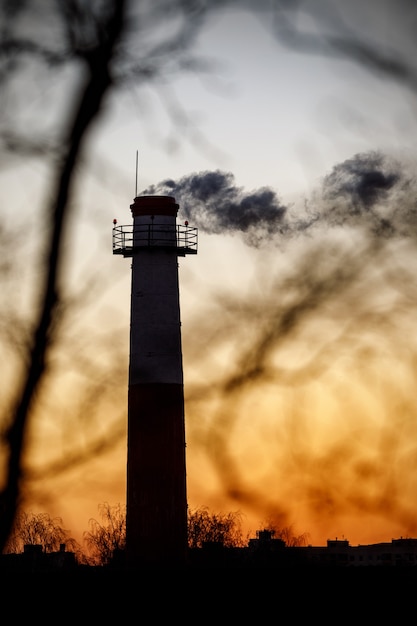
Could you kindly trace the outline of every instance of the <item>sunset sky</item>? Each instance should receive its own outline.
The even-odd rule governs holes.
[[[169,73],[153,84],[131,83],[113,92],[91,135],[77,185],[71,228],[66,247],[66,291],[79,299],[60,330],[61,342],[53,351],[50,374],[40,392],[31,432],[27,507],[62,517],[65,525],[79,539],[102,502],[125,502],[127,384],[131,262],[112,254],[112,222],[131,224],[130,205],[136,193],[136,152],[138,156],[137,193],[173,194],[180,206],[179,218],[199,228],[198,255],[179,259],[186,412],[188,501],[191,508],[206,506],[216,512],[240,511],[251,535],[270,519],[308,535],[311,545],[324,545],[329,538],[347,538],[353,546],[417,534],[417,408],[415,399],[417,354],[416,201],[417,80],[415,38],[417,7],[407,0],[319,1],[279,17],[290,17],[302,37],[285,39],[269,14],[240,9],[217,12],[205,25],[191,50],[209,62],[207,71]],[[0,192],[4,220],[17,228],[19,240],[8,251],[14,274],[3,272],[7,301],[1,312],[15,322],[2,331],[4,370],[1,398],[6,404],[18,367],[12,336],[21,321],[29,319],[36,291],[38,249],[44,229],[43,207],[49,196],[50,177],[47,161],[15,155],[2,161]],[[34,78],[23,87],[34,96],[19,113],[30,132],[48,131],[66,108],[78,78],[69,71],[40,89]],[[2,106],[3,130],[20,93],[18,88]],[[157,35],[162,37],[176,25],[166,19]],[[338,48],[342,37],[358,46]]]

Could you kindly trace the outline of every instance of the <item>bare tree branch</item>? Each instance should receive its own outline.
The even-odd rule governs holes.
[[[60,302],[60,271],[62,256],[62,242],[68,217],[68,203],[71,193],[77,159],[81,152],[86,138],[87,131],[99,112],[106,93],[112,82],[110,65],[113,58],[114,51],[123,29],[125,3],[121,0],[113,3],[113,11],[108,17],[107,27],[97,45],[85,55],[89,71],[88,79],[84,88],[67,137],[67,148],[57,172],[56,186],[50,211],[50,216],[52,227],[48,250],[45,256],[45,280],[42,292],[41,307],[32,346],[30,361],[22,382],[22,389],[13,412],[7,438],[9,453],[5,486],[0,493],[0,548],[4,546],[11,529],[19,502],[19,489],[22,472],[22,457],[24,449],[26,426],[34,398],[46,367],[48,351],[51,344],[57,309]]]

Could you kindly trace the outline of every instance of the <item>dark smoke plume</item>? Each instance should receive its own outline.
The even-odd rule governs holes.
[[[396,171],[386,171],[384,164],[384,157],[379,153],[371,153],[369,154],[360,154],[335,166],[330,174],[325,179],[324,184],[329,194],[346,196],[350,196],[354,209],[359,212],[364,209],[369,210],[381,199],[385,199],[389,191],[400,179],[400,173]]]
[[[144,190],[144,194],[173,195],[179,204],[182,218],[209,234],[227,234],[240,233],[248,245],[256,247],[272,240],[276,243],[320,227],[351,227],[363,229],[370,235],[387,238],[394,237],[417,236],[416,207],[417,187],[415,177],[407,176],[403,165],[377,151],[355,155],[351,158],[334,166],[330,173],[323,179],[321,190],[301,209],[283,205],[272,187],[263,187],[250,193],[235,185],[234,174],[217,170],[194,173],[176,180],[167,179]]]
[[[147,189],[143,193],[150,194],[173,195],[179,203],[182,217],[188,220],[195,226],[210,234],[230,234],[238,231],[243,234],[246,242],[250,245],[257,246],[265,239],[269,239],[278,233],[288,235],[290,228],[286,220],[287,208],[280,201],[275,191],[268,187],[264,187],[249,193],[236,185],[233,174],[217,170],[200,172],[183,177],[177,181],[169,179]]]
[[[408,177],[403,166],[377,151],[359,154],[333,167],[332,171],[323,179],[321,216],[319,222],[331,226],[358,226],[367,229],[369,233],[381,237],[408,236],[417,234],[415,223],[416,205],[416,189],[415,178]]]

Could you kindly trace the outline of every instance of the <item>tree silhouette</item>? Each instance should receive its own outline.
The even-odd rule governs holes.
[[[99,505],[99,511],[101,519],[101,523],[93,518],[89,520],[89,524],[90,530],[84,533],[84,541],[86,542],[92,562],[97,565],[106,565],[110,564],[115,555],[125,549],[126,541],[126,508],[119,504],[112,506],[107,503],[103,503]]]
[[[75,539],[71,537],[69,531],[64,528],[62,519],[58,517],[53,518],[45,513],[36,513],[22,511],[16,517],[12,532],[5,547],[4,553],[21,553],[26,545],[31,545],[42,546],[43,552],[47,553],[58,551],[63,543],[69,550],[79,553],[80,547]]]
[[[217,543],[227,547],[242,547],[248,544],[248,535],[244,536],[242,525],[242,516],[239,512],[219,513],[211,513],[207,507],[199,507],[188,511],[188,544],[190,548],[201,548],[204,544],[211,543]]]
[[[292,526],[281,526],[280,523],[272,518],[271,518],[261,525],[263,529],[270,532],[272,536],[276,539],[280,539],[284,542],[287,547],[301,547],[306,545],[308,541],[308,533],[303,533],[299,535],[295,534]]]

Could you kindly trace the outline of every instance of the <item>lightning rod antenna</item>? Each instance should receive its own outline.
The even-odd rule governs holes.
[[[138,149],[136,152],[136,174],[135,191],[135,199],[137,196],[138,178]]]

